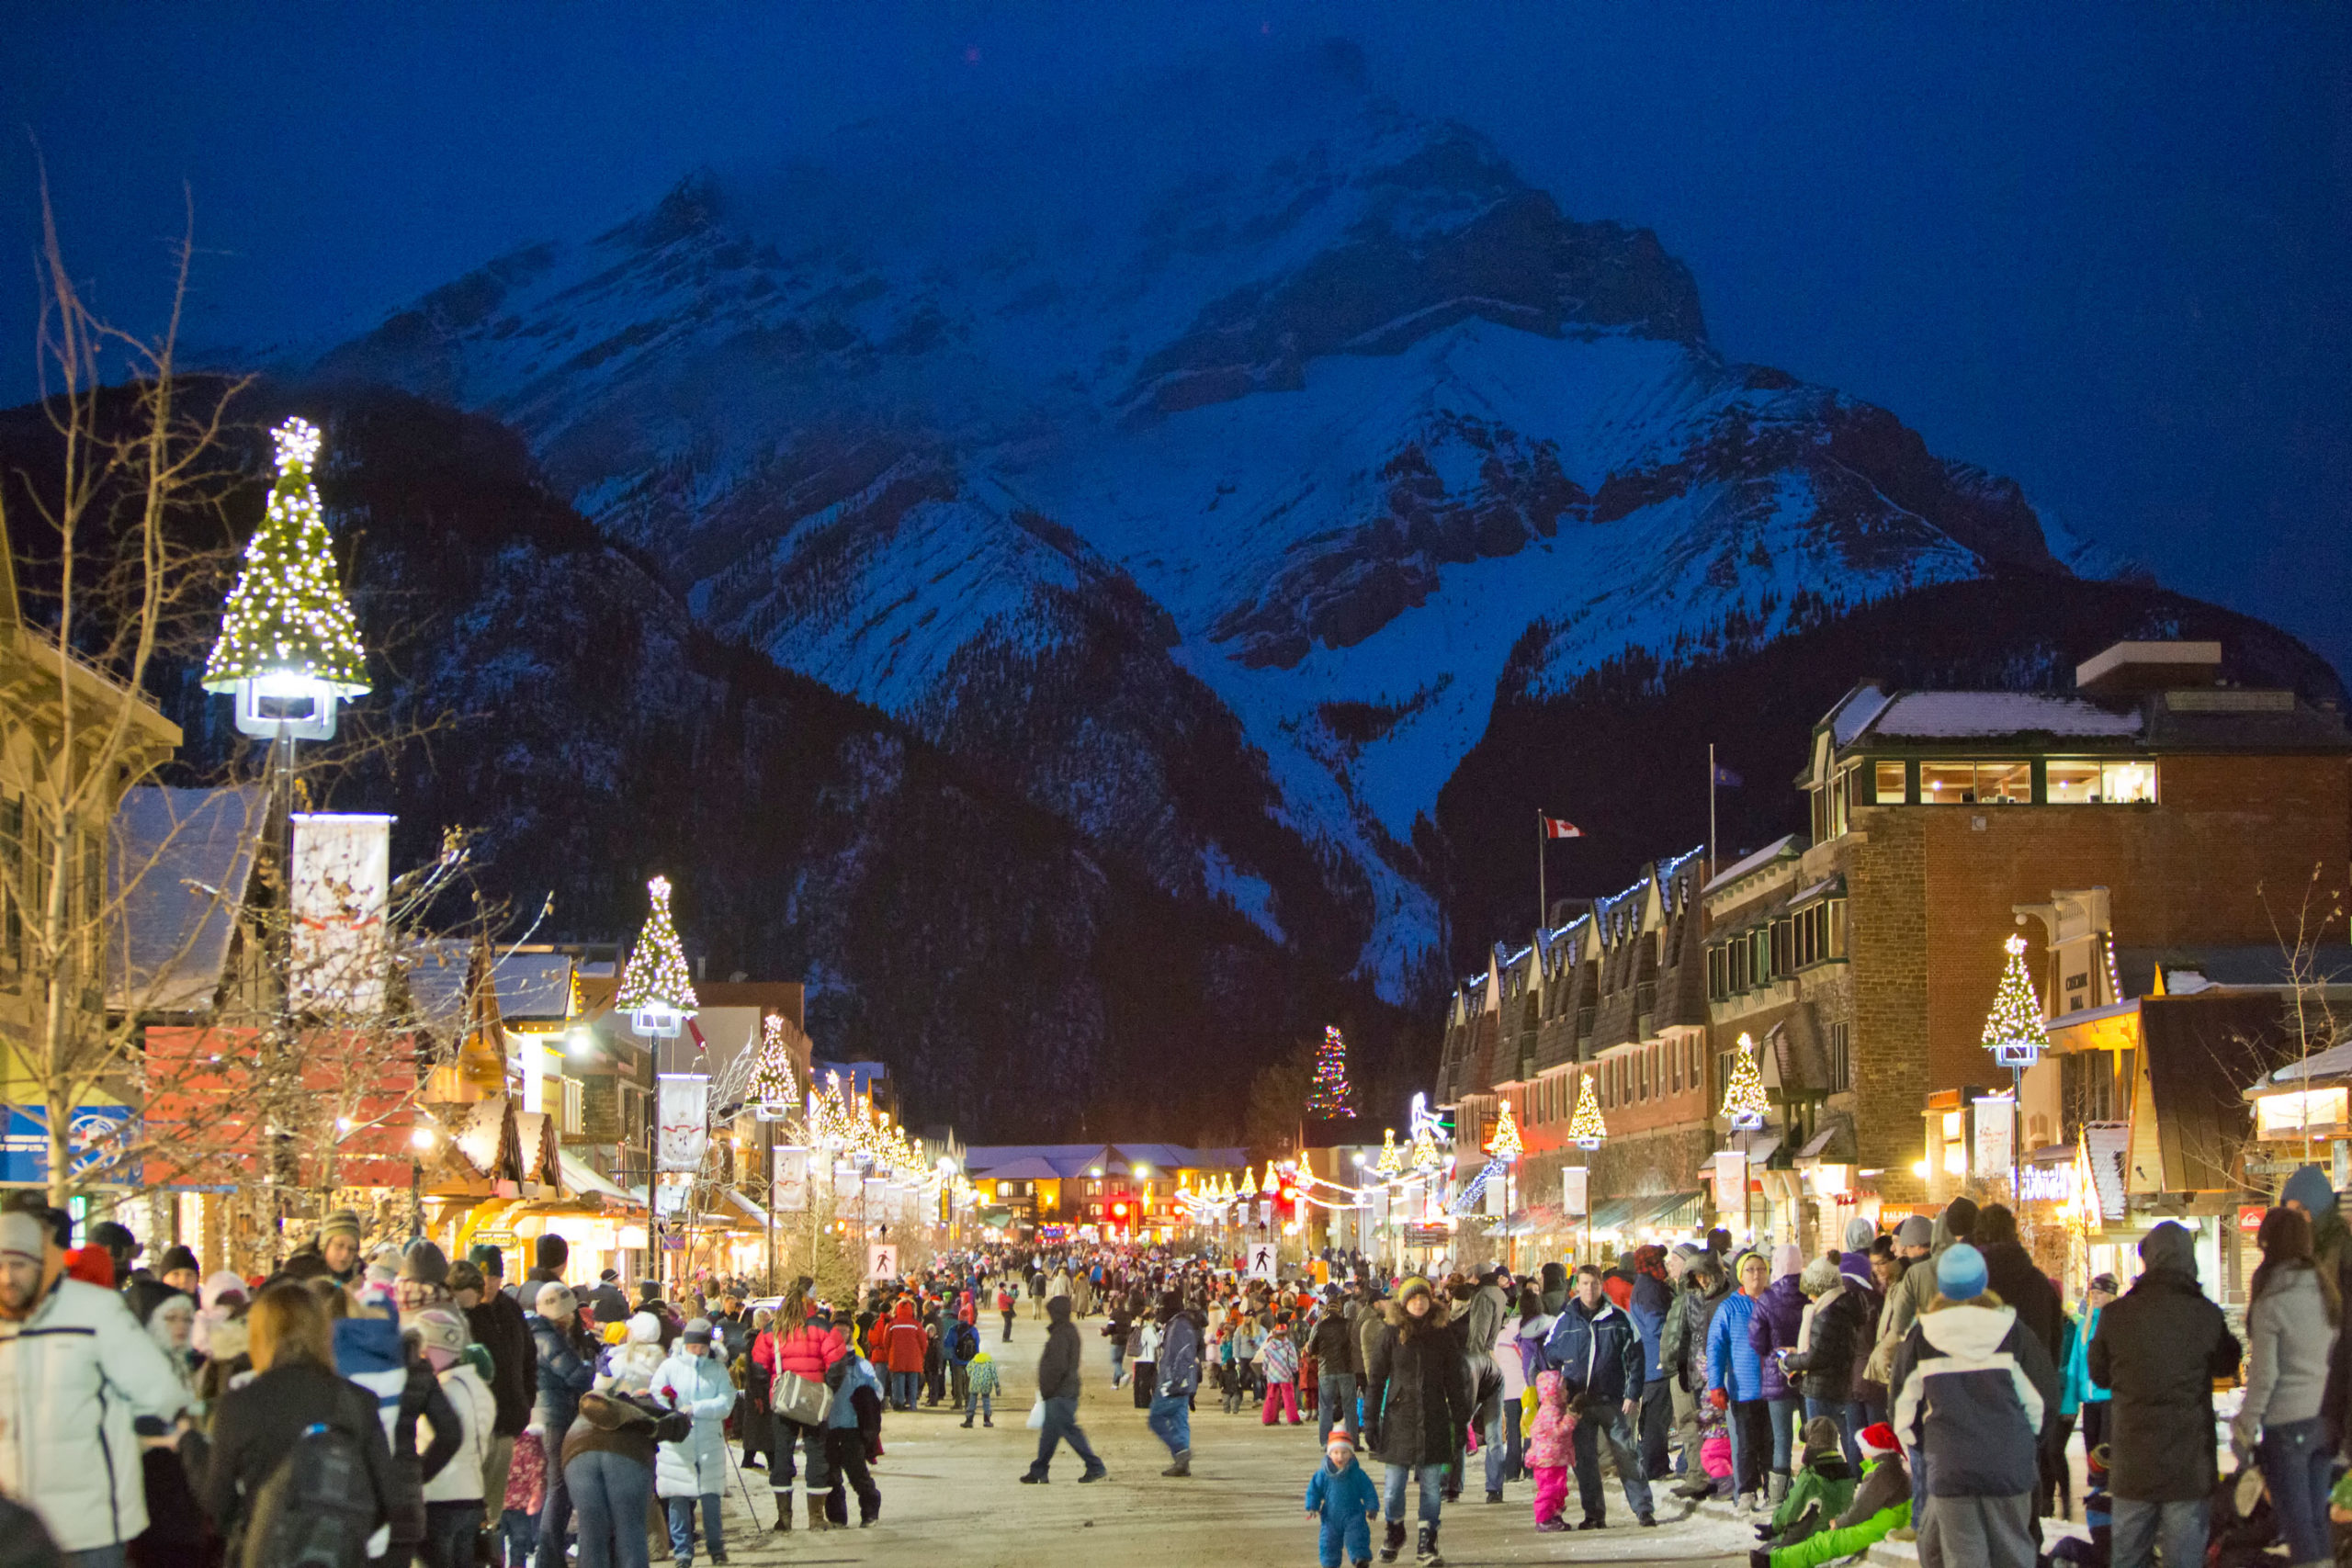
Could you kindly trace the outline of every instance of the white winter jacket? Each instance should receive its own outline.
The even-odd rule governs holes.
[[[656,1494],[663,1498],[696,1496],[725,1492],[727,1449],[723,1423],[733,1407],[737,1394],[726,1368],[711,1356],[695,1357],[679,1348],[663,1362],[652,1381],[651,1394],[659,1403],[694,1416],[693,1429],[687,1439],[659,1444],[656,1469]]]
[[[34,1509],[64,1552],[86,1551],[127,1542],[148,1528],[141,1452],[132,1423],[140,1416],[174,1419],[190,1404],[190,1395],[160,1348],[116,1292],[77,1280],[61,1279],[24,1322],[0,1321],[0,1491]]]
[[[484,1467],[492,1442],[495,1411],[495,1398],[474,1367],[461,1360],[439,1374],[440,1387],[463,1425],[459,1449],[445,1467],[424,1486],[423,1496],[426,1503],[479,1501],[484,1496]],[[420,1453],[433,1438],[429,1420],[420,1416],[417,1442]]]

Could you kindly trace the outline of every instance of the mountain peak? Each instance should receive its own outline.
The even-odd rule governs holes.
[[[710,165],[702,164],[687,174],[650,210],[610,231],[606,238],[625,237],[645,249],[655,249],[712,229],[722,216],[722,196],[718,174]]]

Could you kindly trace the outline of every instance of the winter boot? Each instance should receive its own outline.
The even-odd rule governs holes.
[[[1171,1463],[1160,1472],[1167,1477],[1189,1477],[1191,1450],[1187,1448],[1175,1453]]]
[[[1419,1529],[1415,1562],[1418,1568],[1442,1568],[1442,1560],[1438,1548],[1438,1525],[1423,1524]]]
[[[1403,1546],[1406,1534],[1406,1526],[1402,1520],[1391,1519],[1386,1522],[1385,1541],[1377,1553],[1382,1563],[1392,1563],[1396,1562]]]
[[[825,1498],[811,1495],[808,1499],[809,1504],[808,1528],[811,1532],[820,1532],[844,1527],[836,1524],[827,1516]]]
[[[1791,1483],[1791,1474],[1785,1472],[1772,1472],[1770,1476],[1768,1501],[1772,1509],[1776,1511],[1788,1494]]]
[[[774,1533],[789,1533],[792,1528],[791,1495],[787,1493],[772,1493],[776,1507],[776,1517],[773,1527]]]

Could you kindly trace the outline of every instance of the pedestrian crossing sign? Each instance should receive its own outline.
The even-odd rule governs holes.
[[[1276,1248],[1271,1242],[1260,1242],[1250,1246],[1247,1273],[1252,1278],[1274,1282],[1277,1277]]]

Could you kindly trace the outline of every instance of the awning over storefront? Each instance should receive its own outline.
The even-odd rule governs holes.
[[[737,1190],[730,1188],[726,1190],[725,1195],[730,1204],[751,1219],[756,1226],[764,1229],[770,1225],[770,1217],[766,1210]]]
[[[596,1197],[642,1211],[647,1205],[643,1195],[622,1187],[596,1171],[578,1156],[566,1152],[559,1156],[565,1188],[568,1193]]]

